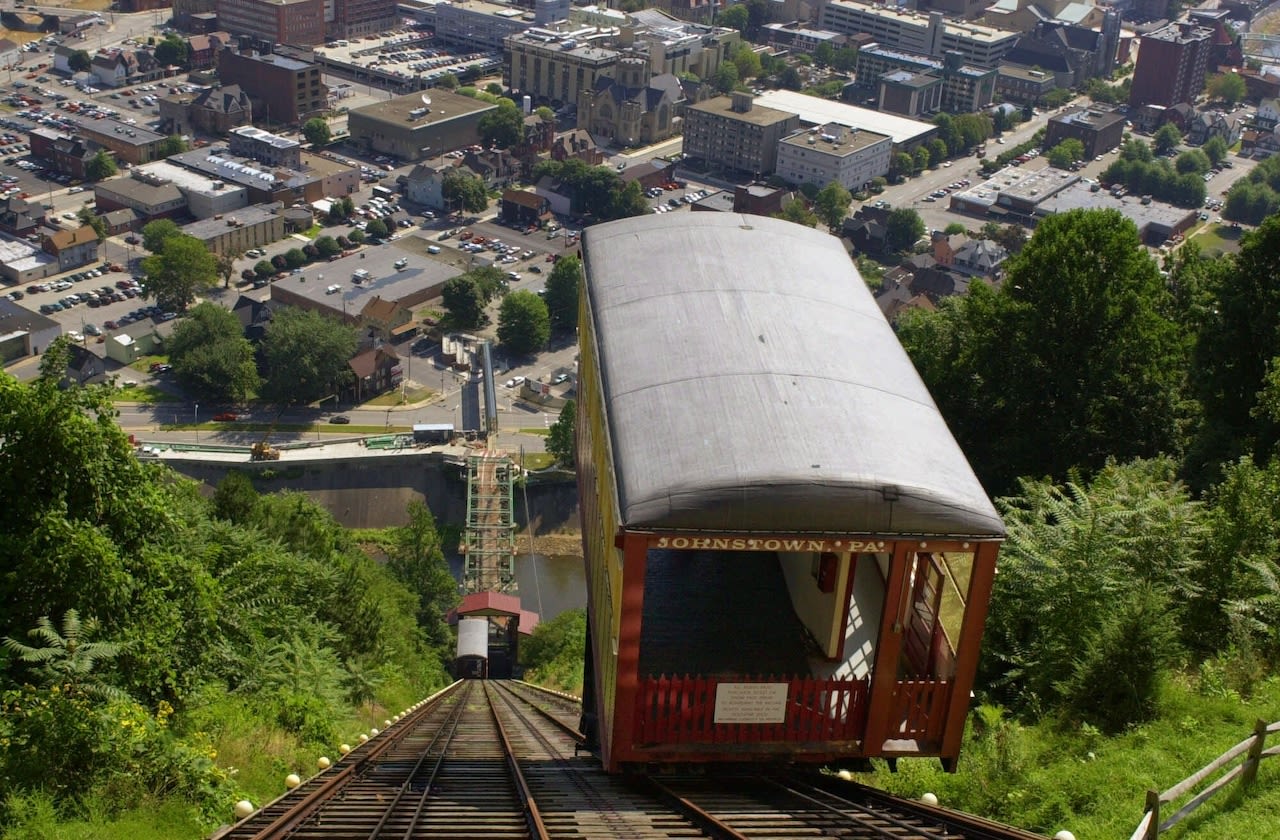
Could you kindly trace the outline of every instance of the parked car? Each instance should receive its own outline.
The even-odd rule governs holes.
[[[229,422],[238,420],[238,415],[233,412],[220,412],[213,415],[213,420],[219,422]]]
[[[331,424],[350,424],[350,418],[344,415],[337,415],[329,418],[328,422]]]

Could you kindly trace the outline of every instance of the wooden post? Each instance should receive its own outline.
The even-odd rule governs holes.
[[[1148,824],[1146,833],[1143,840],[1156,840],[1160,831],[1160,792],[1148,789],[1146,796],[1146,803],[1145,810],[1151,814],[1151,818]]]
[[[1254,781],[1263,751],[1267,727],[1267,723],[1260,719],[1255,722],[1254,735],[1254,740],[1250,747],[1246,759],[1241,768],[1241,787],[1247,787]]]

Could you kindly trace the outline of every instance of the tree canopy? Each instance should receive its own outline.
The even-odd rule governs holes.
[[[183,311],[202,291],[216,286],[219,277],[216,257],[209,251],[201,240],[181,233],[164,239],[160,250],[142,260],[142,268],[146,278],[144,295],[155,299],[162,310]]]
[[[1210,98],[1221,100],[1228,108],[1245,99],[1247,94],[1247,88],[1244,78],[1236,72],[1227,72],[1210,76],[1206,83],[1206,91]]]
[[[485,306],[487,301],[476,279],[468,274],[462,274],[449,279],[442,288],[442,302],[449,315],[451,324],[459,328],[471,328],[482,325],[485,320]]]
[[[550,338],[550,320],[547,307],[541,297],[529,291],[519,290],[506,296],[500,306],[497,333],[499,341],[511,355],[524,355],[543,349]]]
[[[1019,475],[1045,475],[1061,480],[1070,469],[1097,470],[1110,458],[1150,457],[1179,448],[1180,389],[1187,366],[1187,345],[1171,315],[1173,300],[1153,261],[1140,246],[1136,227],[1114,210],[1078,210],[1045,218],[1020,254],[1010,260],[999,292],[979,282],[966,297],[945,299],[935,313],[913,313],[899,322],[899,335],[986,487],[997,493],[1008,490]]]
[[[839,182],[833,181],[819,191],[815,199],[815,209],[818,216],[827,226],[832,233],[840,231],[852,201],[852,196]]]
[[[255,362],[253,345],[244,337],[242,325],[232,311],[213,303],[205,302],[196,306],[177,325],[167,342],[166,348],[176,377],[190,395],[211,404],[223,402],[242,403],[260,387],[261,382]]]
[[[106,149],[100,149],[85,165],[85,176],[87,180],[95,182],[109,178],[117,174],[118,169],[112,156]]]
[[[166,241],[175,236],[181,235],[181,229],[172,219],[162,218],[147,223],[142,229],[142,244],[149,251],[157,253],[162,250]]]
[[[556,261],[546,281],[544,300],[549,316],[552,332],[564,332],[573,330],[577,327],[582,268],[581,261],[575,256],[568,256]]]
[[[489,197],[483,181],[475,176],[452,170],[444,176],[442,184],[442,196],[450,208],[458,208],[473,213],[483,212],[488,206]]]
[[[477,130],[480,135],[482,144],[487,147],[508,148],[520,144],[524,138],[524,121],[522,112],[515,102],[506,98],[499,98],[496,111],[486,112],[477,123]]]
[[[326,146],[331,140],[331,131],[327,121],[319,117],[313,117],[305,122],[302,127],[301,132],[308,143],[315,147]]]
[[[350,382],[354,376],[348,363],[357,350],[355,328],[316,312],[295,307],[285,307],[274,314],[266,330],[261,348],[266,380],[262,389],[262,397],[278,405],[295,405],[311,403],[332,395]]]
[[[919,238],[923,236],[926,228],[922,219],[916,211],[909,208],[896,208],[889,213],[886,223],[885,244],[888,249],[895,252],[909,250]]]

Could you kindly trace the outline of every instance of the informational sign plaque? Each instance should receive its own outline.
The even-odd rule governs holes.
[[[722,683],[717,686],[714,719],[715,724],[768,724],[785,722],[788,683]]]

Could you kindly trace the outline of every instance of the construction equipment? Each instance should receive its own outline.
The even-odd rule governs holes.
[[[251,448],[251,461],[279,460],[281,454],[279,449],[273,448],[264,438],[264,440],[253,444]]]
[[[269,442],[270,435],[278,423],[280,414],[278,412],[272,423],[268,428],[261,441],[254,443],[251,447],[251,461],[270,461],[279,460],[281,456],[280,450],[271,446]]]

